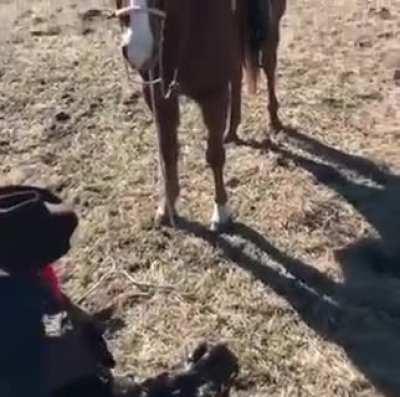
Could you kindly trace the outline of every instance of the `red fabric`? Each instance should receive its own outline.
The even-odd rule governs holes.
[[[49,264],[43,269],[42,273],[42,277],[43,279],[50,288],[56,298],[60,303],[64,303],[64,298],[63,294],[58,277],[55,271],[54,272],[53,264]]]

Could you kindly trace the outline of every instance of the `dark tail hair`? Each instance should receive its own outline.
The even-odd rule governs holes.
[[[248,40],[246,40],[244,52],[244,63],[246,79],[248,89],[249,93],[253,95],[256,94],[259,75],[259,70],[258,59],[259,51],[255,52],[255,51],[251,49],[250,44]]]
[[[246,73],[248,90],[249,90],[250,94],[255,94],[257,90],[257,84],[259,76],[260,58],[262,55],[263,46],[267,37],[271,14],[271,0],[247,0],[246,12],[246,17],[244,33],[244,65]]]

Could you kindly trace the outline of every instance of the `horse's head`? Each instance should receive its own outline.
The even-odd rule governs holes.
[[[163,32],[163,22],[167,15],[166,5],[167,1],[163,0],[116,0],[117,10],[117,14],[120,19],[123,28],[122,51],[124,57],[134,69],[144,72],[151,68],[154,64],[160,53],[160,45]]]

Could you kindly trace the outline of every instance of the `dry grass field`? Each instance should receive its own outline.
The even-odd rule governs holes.
[[[0,0],[0,183],[32,183],[49,187],[75,206],[81,218],[80,231],[73,250],[64,262],[66,288],[73,298],[92,310],[113,306],[107,337],[119,363],[118,372],[147,375],[170,366],[203,338],[227,341],[240,359],[242,371],[234,390],[234,396],[400,396],[400,1],[359,0],[290,1],[283,25],[278,87],[282,119],[290,128],[271,143],[264,140],[268,136],[265,87],[263,83],[258,97],[245,97],[241,130],[242,145],[229,145],[226,175],[237,222],[231,233],[216,236],[206,231],[212,208],[213,183],[205,161],[205,133],[196,105],[182,99],[183,121],[180,129],[182,194],[179,209],[185,219],[178,230],[153,228],[152,219],[156,203],[157,164],[154,127],[137,86],[129,81],[119,53],[119,33],[116,21],[108,18],[109,2],[88,0]]]

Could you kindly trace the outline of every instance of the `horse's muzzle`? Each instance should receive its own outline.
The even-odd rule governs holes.
[[[129,57],[128,52],[128,46],[126,45],[122,45],[124,46],[121,46],[122,55],[125,61],[128,63],[131,68],[137,70],[138,72],[145,73],[152,69],[156,64],[157,60],[156,56],[153,57],[146,61],[139,67],[135,65],[133,65]]]

